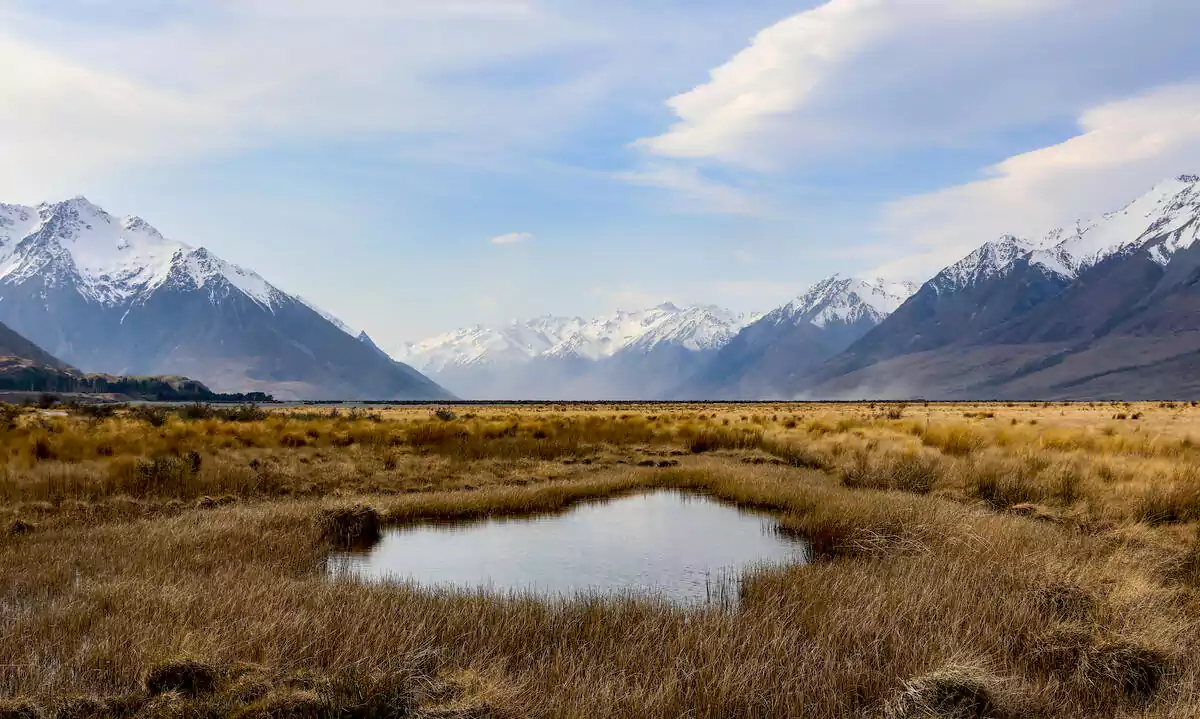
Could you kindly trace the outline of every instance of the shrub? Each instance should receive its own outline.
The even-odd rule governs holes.
[[[240,405],[233,407],[215,408],[212,410],[215,417],[222,420],[232,422],[255,422],[264,420],[269,417],[269,413],[253,403],[248,405]]]
[[[156,494],[177,495],[186,493],[199,471],[202,462],[199,454],[194,451],[183,457],[165,455],[146,460],[137,460],[132,469],[132,476],[121,474],[128,471],[120,465],[112,467],[117,476],[118,481],[131,482],[133,486],[127,488],[136,496]]]
[[[149,668],[143,678],[143,685],[147,693],[154,696],[175,692],[187,697],[194,697],[214,692],[218,677],[218,670],[206,662],[188,658],[175,658],[162,661]]]
[[[50,409],[59,403],[59,399],[56,395],[49,393],[44,393],[39,396],[37,403],[38,409],[46,410]]]
[[[112,418],[123,405],[109,403],[79,404],[75,410],[79,415],[92,420],[102,420]]]
[[[19,418],[23,411],[19,406],[6,403],[0,403],[0,429],[10,430],[16,427]]]
[[[435,418],[442,421],[452,421],[457,419],[457,414],[448,408],[438,408],[434,413]]]
[[[145,422],[155,428],[162,427],[167,421],[169,416],[166,408],[159,406],[148,404],[143,404],[133,407],[130,411],[131,416],[136,420]]]
[[[33,458],[38,461],[44,461],[56,459],[57,454],[46,438],[42,437],[38,437],[33,443],[32,450]]]

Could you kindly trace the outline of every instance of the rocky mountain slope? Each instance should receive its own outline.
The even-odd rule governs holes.
[[[883,396],[1054,398],[1138,398],[1200,396],[1200,221],[1200,176],[1182,176],[1164,182],[1119,211],[1079,224],[1071,230],[1054,230],[1037,242],[1008,237],[988,244],[938,274],[884,322],[841,354],[816,370],[789,377],[789,389],[797,395],[830,397]]]
[[[221,392],[268,392],[280,398],[438,399],[449,393],[413,369],[394,361],[349,334],[298,298],[280,291],[255,273],[223,261],[204,248],[196,248],[168,239],[139,217],[116,218],[83,198],[31,207],[0,204],[0,320],[62,360],[85,371],[127,375],[187,375]]]
[[[886,319],[917,289],[914,284],[880,279],[870,280],[834,275],[819,282],[798,298],[772,311],[743,329],[725,345],[697,372],[672,391],[674,397],[690,399],[726,399],[775,397],[781,392],[781,382],[795,373],[809,370],[842,351]]]

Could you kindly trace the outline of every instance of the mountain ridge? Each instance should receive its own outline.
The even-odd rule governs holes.
[[[223,392],[265,392],[293,399],[447,399],[451,394],[410,368],[385,357],[302,300],[280,290],[254,272],[225,261],[210,251],[166,238],[139,216],[115,217],[81,196],[67,201],[30,206],[0,204],[0,320],[54,355],[85,371],[121,375],[181,375],[193,377]]]

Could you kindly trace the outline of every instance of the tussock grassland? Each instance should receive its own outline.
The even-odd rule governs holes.
[[[1200,409],[1178,404],[1008,404],[654,405],[410,408],[348,413],[313,409],[214,413],[203,408],[7,413],[0,427],[0,717],[888,717],[1188,717],[1200,715],[1200,443]],[[784,530],[810,539],[818,559],[810,565],[761,571],[745,580],[738,609],[684,609],[649,599],[586,597],[560,601],[328,580],[323,559],[339,547],[367,544],[386,526],[427,520],[560,511],[579,501],[664,487],[689,489],[778,514]]]

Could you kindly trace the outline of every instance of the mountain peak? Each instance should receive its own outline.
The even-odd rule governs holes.
[[[896,309],[916,291],[914,283],[876,278],[872,280],[847,276],[839,273],[830,276],[816,283],[803,295],[767,316],[775,323],[799,324],[806,322],[822,327],[829,323],[840,323],[853,324],[864,319],[877,323]]]
[[[667,302],[644,310],[622,311],[593,318],[542,316],[529,321],[516,320],[494,328],[476,326],[462,329],[408,344],[396,350],[395,356],[424,370],[433,372],[484,365],[511,365],[542,359],[602,360],[624,350],[647,351],[661,345],[680,347],[695,351],[713,349],[729,341],[750,318],[713,306],[682,306]]]

